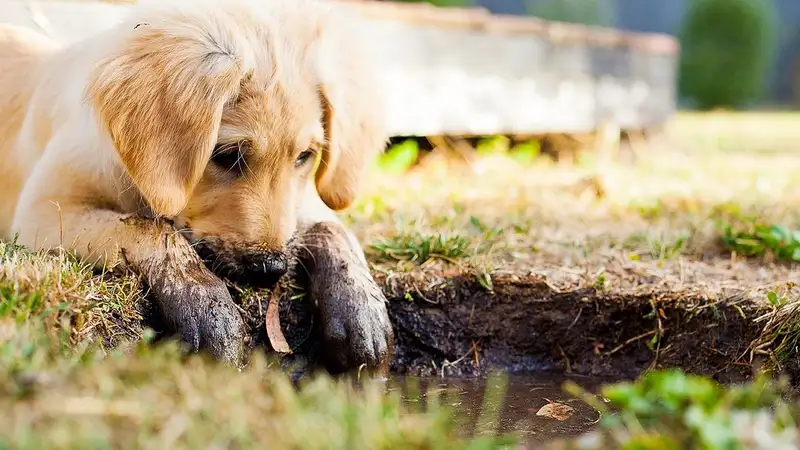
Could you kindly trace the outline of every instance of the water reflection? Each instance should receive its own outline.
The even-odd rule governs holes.
[[[495,374],[486,379],[470,378],[444,378],[394,377],[387,382],[389,390],[399,392],[407,408],[413,412],[444,405],[454,408],[458,431],[466,435],[494,435],[515,432],[527,443],[544,442],[561,437],[576,436],[592,429],[600,419],[599,413],[586,403],[563,391],[561,387],[566,378],[562,376],[542,374],[511,375]],[[567,405],[566,411],[572,412],[562,419],[537,415],[538,410],[551,402]],[[602,381],[594,379],[571,378],[585,389],[594,392]]]

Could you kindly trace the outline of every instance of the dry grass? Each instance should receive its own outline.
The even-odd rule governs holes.
[[[5,321],[25,322],[38,321],[48,330],[64,329],[69,331],[64,335],[64,346],[103,340],[97,343],[110,348],[127,339],[140,337],[142,332],[140,308],[144,301],[138,278],[128,275],[98,274],[65,252],[58,254],[32,253],[13,243],[0,243],[0,317]]]
[[[547,275],[555,285],[566,288],[594,283],[597,272],[604,272],[611,288],[624,291],[653,287],[672,290],[704,289],[710,297],[731,289],[747,290],[757,294],[800,276],[797,266],[773,262],[770,256],[747,260],[733,256],[720,239],[723,226],[744,227],[757,222],[778,223],[797,228],[800,224],[800,191],[794,181],[794,169],[800,161],[800,154],[732,154],[723,151],[705,150],[701,153],[674,151],[648,154],[648,161],[630,165],[586,161],[578,165],[557,165],[543,159],[525,166],[503,157],[478,159],[471,167],[457,167],[433,155],[408,174],[397,176],[377,175],[360,203],[347,214],[348,221],[364,243],[404,242],[411,235],[468,239],[470,244],[454,262],[450,257],[428,259],[427,264],[456,264],[502,270],[524,270]],[[408,270],[416,265],[403,261],[387,263],[388,252],[371,249],[378,270]]]
[[[743,151],[748,152],[761,151],[766,152],[797,151],[800,140],[800,130],[796,127],[800,119],[800,114],[792,111],[772,112],[732,112],[720,111],[709,113],[697,113],[685,112],[677,115],[670,127],[686,145],[721,148],[730,151]]]
[[[424,414],[402,414],[398,396],[385,394],[379,385],[367,385],[357,393],[343,384],[319,376],[296,392],[288,380],[266,364],[264,358],[256,358],[246,373],[238,373],[196,357],[183,361],[174,347],[151,348],[141,345],[121,349],[100,360],[90,354],[80,354],[45,364],[42,370],[10,371],[0,374],[0,386],[4,387],[0,402],[5,417],[0,426],[0,448],[259,448],[268,442],[270,448],[288,449],[461,448],[465,444],[455,438],[444,410],[433,409]],[[28,343],[43,344],[40,333],[19,333],[10,341],[0,341],[5,354],[19,350],[17,357],[37,360],[51,358],[45,346],[38,346],[26,353]],[[481,448],[497,448],[485,439]]]
[[[142,333],[138,307],[143,300],[135,278],[98,275],[66,254],[53,255],[33,254],[11,243],[0,243],[0,410],[4,411],[0,427],[0,448],[258,448],[268,442],[271,449],[386,449],[407,448],[430,449],[469,448],[496,449],[505,441],[487,437],[468,442],[460,438],[447,410],[431,403],[426,412],[409,413],[401,406],[399,392],[387,394],[381,384],[363,383],[358,387],[318,375],[296,389],[271,361],[257,353],[246,372],[240,373],[199,356],[184,357],[172,342],[153,347]]]

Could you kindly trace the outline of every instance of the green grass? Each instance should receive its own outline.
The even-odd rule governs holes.
[[[417,264],[422,264],[433,258],[452,260],[466,256],[471,244],[469,239],[462,236],[428,235],[420,233],[415,233],[408,235],[402,235],[379,241],[370,245],[370,249],[377,260],[387,260],[408,261]]]
[[[582,438],[582,446],[569,445],[569,448],[595,449],[664,450],[695,449],[699,450],[770,449],[792,449],[798,446],[798,426],[800,422],[800,407],[784,380],[776,382],[762,376],[752,382],[730,387],[723,386],[707,378],[686,374],[678,370],[652,372],[635,381],[605,386],[600,393],[609,403],[598,400],[594,395],[588,395],[574,384],[567,385],[567,390],[583,398],[603,414],[598,430]]]
[[[737,231],[729,224],[724,226],[722,236],[723,242],[733,251],[745,257],[772,255],[776,260],[800,262],[800,230],[791,230],[784,226],[775,224],[771,225],[754,224],[747,230]]]

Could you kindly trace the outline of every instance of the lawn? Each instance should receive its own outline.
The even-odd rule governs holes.
[[[709,116],[678,115],[669,138],[649,147],[635,163],[624,163],[585,154],[576,163],[560,164],[538,155],[534,144],[508,149],[501,138],[482,142],[474,159],[464,161],[438,150],[411,167],[412,144],[397,147],[376,165],[358,203],[342,215],[364,245],[375,275],[386,287],[391,302],[435,302],[432,279],[469,277],[488,292],[502,292],[511,279],[534,277],[555,293],[585,292],[602,299],[654,299],[654,328],[644,336],[610,335],[595,349],[611,360],[636,346],[651,356],[643,368],[681,367],[682,351],[664,337],[674,326],[658,308],[683,308],[713,305],[716,311],[734,311],[753,334],[739,336],[738,353],[723,358],[752,372],[755,363],[790,372],[797,368],[800,306],[796,284],[800,277],[800,187],[795,180],[800,154],[785,133],[725,139],[755,122],[774,123],[775,118],[730,116],[708,125]],[[241,374],[198,357],[183,357],[172,344],[147,345],[151,336],[141,325],[144,297],[134,276],[93,272],[67,254],[34,254],[9,242],[0,244],[0,411],[0,448],[252,448],[269,441],[271,448],[494,448],[503,443],[486,437],[470,442],[456,434],[444,408],[405,414],[396,395],[385,396],[375,382],[359,386],[317,375],[295,390],[270,357],[259,357]],[[629,432],[637,426],[660,429],[624,400],[637,397],[625,394],[611,399],[630,412],[622,423],[606,424]],[[730,400],[730,404],[761,411],[779,400],[752,394],[757,401]],[[724,396],[701,380],[695,386],[715,399],[705,411],[711,414]],[[679,408],[659,413],[671,418],[688,405],[708,400],[695,394]],[[688,420],[665,429],[697,434]],[[794,417],[787,412],[780,426],[794,431]],[[664,392],[645,383],[643,397],[660,404],[646,392]],[[477,352],[462,365],[480,364]],[[732,430],[734,419],[727,416],[720,421]],[[799,120],[780,116],[786,127]]]
[[[783,363],[794,361],[795,320],[798,295],[800,230],[800,191],[793,172],[800,159],[800,152],[786,145],[786,136],[759,136],[760,151],[746,152],[747,141],[724,141],[724,127],[700,127],[696,123],[725,118],[679,114],[671,130],[671,138],[649,148],[636,163],[618,163],[588,155],[576,164],[556,164],[544,157],[520,164],[520,159],[529,159],[530,148],[521,147],[503,155],[503,142],[479,145],[484,154],[468,166],[431,155],[410,172],[393,177],[383,173],[370,184],[361,202],[346,216],[365,244],[377,271],[392,279],[414,279],[410,274],[471,273],[490,289],[495,279],[527,275],[543,278],[554,293],[582,293],[586,288],[602,298],[644,302],[650,297],[658,308],[712,308],[745,317],[744,325],[758,332],[736,348],[739,354],[726,356],[727,361],[747,366],[761,355],[781,369]],[[732,129],[739,129],[761,117],[728,115]],[[601,343],[606,350],[615,349],[627,338]],[[660,353],[686,352],[685,346]],[[646,337],[657,345],[657,337],[651,332]],[[784,116],[777,117],[784,123],[791,122]]]

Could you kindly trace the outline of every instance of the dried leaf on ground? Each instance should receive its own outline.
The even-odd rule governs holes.
[[[568,405],[560,403],[554,402],[548,400],[549,403],[540,408],[537,412],[536,415],[555,419],[560,421],[564,421],[570,418],[576,410]]]
[[[291,348],[287,342],[281,329],[279,315],[279,295],[273,295],[269,302],[266,314],[266,331],[270,344],[275,351],[279,353],[286,353],[291,354],[292,352]]]

